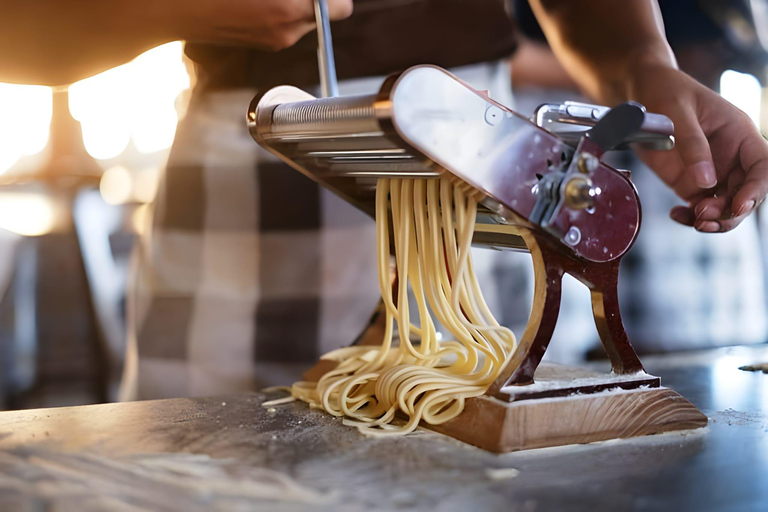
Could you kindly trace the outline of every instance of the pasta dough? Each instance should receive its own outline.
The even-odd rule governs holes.
[[[323,358],[339,364],[316,382],[297,382],[292,388],[293,396],[336,416],[345,417],[345,423],[356,426],[366,434],[377,435],[405,434],[413,431],[421,421],[434,425],[443,423],[461,414],[467,398],[482,395],[503,369],[517,345],[514,334],[495,320],[482,295],[472,264],[470,250],[477,207],[476,200],[446,180],[402,179],[379,179],[376,191],[376,215],[379,286],[386,309],[386,330],[380,346],[350,346],[327,353]],[[395,259],[399,282],[396,300],[393,294],[390,277],[390,218],[392,222]],[[444,342],[438,336],[435,319],[449,330],[454,339]],[[408,299],[409,287],[415,299],[416,311],[411,311]],[[405,417],[405,423],[392,424],[396,416]],[[396,321],[399,343],[394,343]],[[418,321],[419,328],[411,321],[414,314]]]

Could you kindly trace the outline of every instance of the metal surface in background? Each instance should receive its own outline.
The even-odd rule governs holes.
[[[337,511],[381,510],[446,511],[689,511],[764,512],[768,504],[768,375],[739,371],[739,366],[768,360],[768,347],[728,349],[645,358],[646,369],[662,378],[662,383],[685,395],[710,417],[710,427],[696,431],[514,453],[497,456],[427,431],[410,437],[368,438],[330,416],[299,403],[263,409],[264,394],[140,402],[69,408],[0,413],[0,510],[15,510],[7,505],[23,503],[18,510],[44,510],[71,499],[84,511],[88,503],[103,503],[107,496],[120,503],[156,510],[159,498],[168,497],[164,510]],[[249,497],[243,487],[259,468],[280,473],[304,489],[326,496],[327,501],[315,503],[281,502]],[[77,485],[75,494],[42,493],[74,479]],[[205,475],[224,464],[231,480],[225,483]],[[23,486],[14,470],[23,461],[29,466]],[[188,472],[200,474],[198,489],[188,488]],[[32,485],[42,472],[49,476],[39,488]],[[96,461],[102,473],[92,474]],[[153,472],[144,466],[152,458]],[[189,466],[173,466],[179,459]]]

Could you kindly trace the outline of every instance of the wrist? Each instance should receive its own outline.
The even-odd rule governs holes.
[[[615,93],[620,97],[620,101],[636,100],[637,86],[638,82],[642,81],[649,75],[662,71],[675,70],[679,69],[675,56],[668,44],[665,42],[654,46],[644,46],[635,50],[628,52],[626,62],[623,68],[623,72],[618,80]]]

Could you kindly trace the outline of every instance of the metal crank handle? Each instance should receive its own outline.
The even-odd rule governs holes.
[[[588,128],[594,127],[601,118],[612,109],[604,106],[575,102],[567,102],[560,104],[544,104],[538,107],[534,113],[533,120],[536,124],[556,134],[571,144],[577,143],[580,138]],[[674,148],[674,125],[670,119],[664,115],[645,112],[644,120],[638,131],[626,138],[624,143],[637,143],[648,149],[664,150]]]
[[[321,89],[323,97],[335,97],[339,95],[330,22],[327,3],[327,0],[314,0],[314,6],[318,37],[318,63]]]

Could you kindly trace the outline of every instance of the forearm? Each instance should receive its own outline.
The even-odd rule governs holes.
[[[553,50],[569,73],[584,91],[597,100],[607,104],[614,104],[631,98],[630,79],[641,65],[656,65],[677,67],[674,56],[665,38],[663,24],[656,0],[530,0],[531,6]]]
[[[174,39],[174,27],[167,21],[170,2],[154,0],[0,0],[0,81],[6,82],[57,85],[63,85],[91,75],[128,61],[145,50]]]

